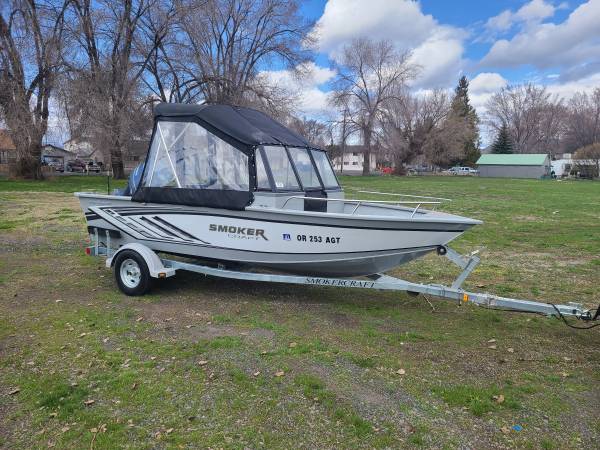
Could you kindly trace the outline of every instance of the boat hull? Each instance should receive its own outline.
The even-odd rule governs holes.
[[[296,212],[255,210],[233,211],[208,208],[132,203],[127,197],[79,195],[90,229],[98,229],[102,240],[105,230],[113,230],[112,247],[132,242],[142,243],[155,251],[253,267],[261,267],[285,272],[327,276],[359,276],[381,273],[420,257],[453,240],[474,224],[458,220],[416,221],[333,215],[320,213],[300,214]]]

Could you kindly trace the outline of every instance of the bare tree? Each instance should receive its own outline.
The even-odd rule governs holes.
[[[60,50],[63,40],[63,31],[65,3],[28,0],[12,0],[0,7],[0,115],[8,127],[10,135],[17,149],[17,175],[37,179],[42,178],[41,165],[41,150],[42,140],[48,128],[49,104],[57,74],[60,69]]]
[[[201,98],[207,102],[257,106],[279,114],[286,101],[286,94],[260,72],[261,68],[276,63],[291,70],[296,70],[311,58],[309,31],[313,25],[299,14],[299,1],[293,0],[181,0],[180,7],[185,11],[192,10],[191,14],[181,13],[181,37],[186,43],[180,47],[179,61],[171,62],[179,73],[177,85],[185,91],[199,90]]]
[[[69,70],[69,98],[68,105],[74,112],[70,114],[78,126],[73,133],[93,140],[95,144],[108,150],[113,173],[116,178],[124,178],[123,151],[130,139],[137,122],[143,116],[145,101],[140,92],[140,81],[155,51],[166,37],[171,15],[169,11],[153,16],[153,9],[159,5],[158,0],[125,0],[118,2],[107,0],[70,0],[69,33],[72,44],[64,56]]]
[[[171,2],[167,0],[159,0],[155,5],[142,19],[145,25],[143,31],[146,36],[145,43],[148,47],[144,52],[149,55],[146,71],[141,80],[154,99],[164,102],[189,103],[201,100],[202,92],[199,85],[194,77],[185,76],[189,68],[189,60],[187,56],[190,46],[185,38],[185,32],[182,28],[183,17],[188,16],[202,15],[207,1],[185,1]]]
[[[550,94],[545,87],[536,85],[530,84],[506,87],[491,97],[486,104],[488,125],[495,131],[499,131],[503,123],[507,125],[510,136],[515,146],[515,153],[547,153],[554,154],[560,139],[563,109],[562,100]]]
[[[398,91],[398,86],[402,86],[407,80],[415,76],[417,68],[409,62],[409,53],[400,54],[394,48],[391,42],[387,41],[374,42],[363,38],[355,40],[344,48],[340,61],[335,66],[337,73],[336,86],[332,101],[337,106],[343,105],[349,107],[349,116],[361,134],[364,146],[364,154],[363,175],[369,174],[374,129],[384,104],[394,97]]]
[[[596,88],[591,94],[583,93],[575,93],[568,103],[565,117],[564,142],[563,140],[565,150],[570,152],[580,148],[600,141],[600,88]]]
[[[324,148],[326,144],[328,128],[326,123],[315,119],[310,119],[305,117],[301,118],[294,118],[289,121],[288,126],[309,141],[313,145],[320,148]]]
[[[394,156],[395,170],[397,174],[404,174],[404,165],[419,156],[427,156],[431,162],[450,159],[450,155],[442,158],[440,145],[443,136],[452,134],[447,121],[451,105],[450,100],[446,92],[442,90],[436,90],[426,95],[416,96],[404,89],[386,102],[381,117],[382,146]],[[450,149],[455,153],[457,145],[452,146],[448,145],[443,152],[447,153]],[[459,135],[449,141],[456,144],[463,137]],[[448,130],[442,130],[445,125]],[[436,156],[436,152],[441,154]]]
[[[344,163],[344,158],[346,151],[348,139],[357,131],[351,120],[350,111],[348,105],[343,103],[339,103],[341,115],[338,120],[332,122],[334,129],[337,128],[339,137],[339,146],[340,168],[340,172],[343,173]]]

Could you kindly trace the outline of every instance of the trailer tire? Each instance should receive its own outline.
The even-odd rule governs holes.
[[[137,251],[129,250],[124,250],[117,254],[113,267],[116,281],[119,288],[123,293],[129,296],[140,296],[145,294],[149,290],[151,283],[151,279],[148,267],[143,257]]]

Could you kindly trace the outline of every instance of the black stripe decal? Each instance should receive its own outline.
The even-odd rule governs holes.
[[[141,216],[138,220],[142,221],[159,230],[163,232],[162,233],[166,234],[165,238],[170,239],[176,238],[181,239],[180,237],[172,233],[171,231],[167,230],[163,227],[158,224],[155,223],[144,216]]]
[[[179,228],[165,220],[157,216],[154,216],[153,219],[158,221],[164,224],[165,225],[170,227],[183,235],[188,237],[188,238],[202,242],[206,244],[210,244],[209,243],[203,240],[198,238],[191,234]]]

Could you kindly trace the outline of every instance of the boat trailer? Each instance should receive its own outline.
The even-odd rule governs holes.
[[[153,278],[167,278],[175,275],[176,271],[183,270],[216,277],[240,280],[290,284],[379,290],[384,291],[403,291],[413,295],[422,294],[433,309],[427,295],[453,300],[459,304],[470,303],[487,308],[539,314],[559,317],[570,327],[581,329],[593,328],[599,324],[581,327],[570,324],[565,318],[569,317],[588,322],[597,321],[600,317],[600,307],[595,310],[585,309],[581,303],[554,304],[528,300],[503,297],[487,293],[468,292],[462,288],[463,283],[481,261],[476,251],[466,257],[446,246],[438,247],[437,254],[444,257],[463,270],[450,286],[415,283],[385,274],[376,274],[360,278],[337,278],[314,276],[293,275],[232,270],[220,263],[211,266],[197,262],[183,261],[161,257],[145,245],[138,243],[130,243],[115,249],[110,248],[110,231],[94,229],[91,246],[86,247],[86,254],[93,256],[102,256],[107,258],[106,263],[107,268],[113,267],[118,256],[125,251],[132,252],[143,260],[147,267],[147,274]],[[106,246],[100,246],[99,232],[105,233]],[[120,287],[119,277],[123,277],[123,271],[115,268],[114,272]],[[132,281],[143,274],[134,272]],[[133,294],[123,291],[129,295],[142,295],[146,291]]]

